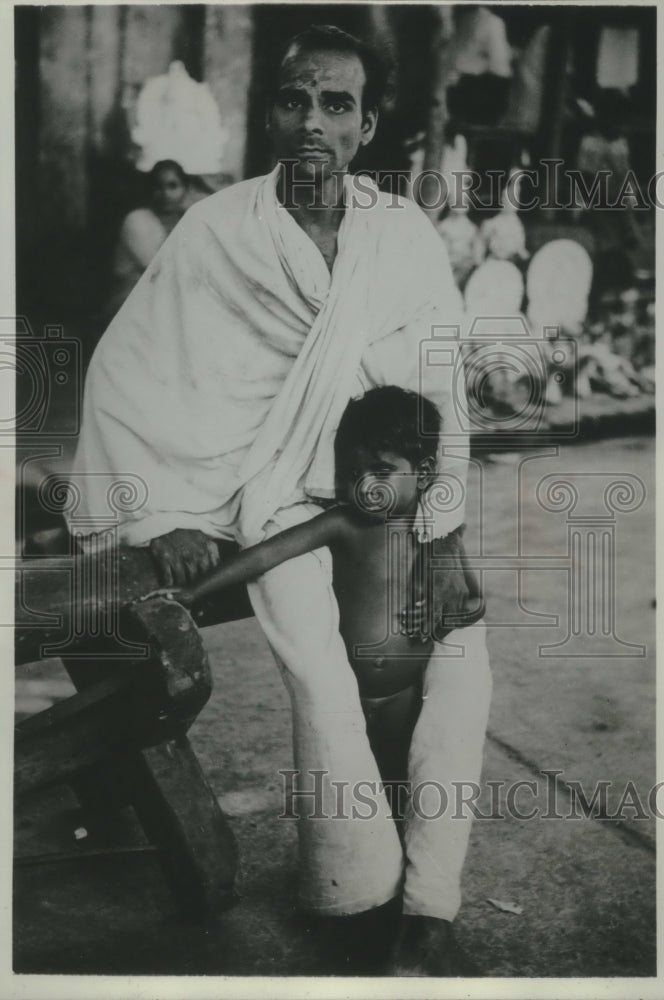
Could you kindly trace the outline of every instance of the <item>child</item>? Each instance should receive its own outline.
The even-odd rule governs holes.
[[[286,560],[324,546],[330,547],[333,563],[333,584],[340,611],[340,629],[352,668],[356,675],[370,742],[385,783],[405,779],[408,747],[421,705],[421,679],[434,645],[423,595],[428,588],[417,552],[425,548],[415,538],[414,524],[422,493],[434,477],[440,432],[440,415],[430,400],[395,386],[372,388],[365,396],[349,403],[341,419],[335,438],[336,491],[340,503],[303,524],[299,524],[243,551],[192,587],[156,591],[146,597],[164,594],[188,606],[223,587],[256,578]],[[400,611],[418,594],[412,612]]]

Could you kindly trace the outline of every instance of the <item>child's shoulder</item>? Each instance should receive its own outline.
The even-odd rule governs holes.
[[[329,525],[343,529],[350,526],[351,522],[351,508],[347,505],[336,503],[328,508],[321,515]]]
[[[336,504],[325,511],[321,517],[325,520],[326,526],[333,534],[339,538],[345,538],[361,530],[365,526],[361,519],[350,505],[344,504]]]

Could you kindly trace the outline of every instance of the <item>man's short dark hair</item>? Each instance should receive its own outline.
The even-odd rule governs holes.
[[[350,401],[340,420],[335,439],[335,453],[337,469],[343,466],[345,457],[355,447],[360,446],[374,452],[389,451],[406,459],[414,467],[423,459],[437,456],[441,427],[441,418],[437,408],[428,398],[396,386],[383,386],[369,390],[364,396]]]
[[[362,95],[362,111],[378,108],[384,98],[388,76],[388,68],[384,59],[367,43],[333,25],[311,25],[288,41],[283,50],[277,65],[275,80],[270,100],[274,100],[281,70],[287,56],[294,54],[320,52],[334,52],[353,55],[359,59],[363,67],[365,75],[365,82]]]

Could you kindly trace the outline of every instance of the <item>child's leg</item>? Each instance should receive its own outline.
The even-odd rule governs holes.
[[[454,630],[443,643],[436,644],[425,673],[422,708],[413,735],[409,759],[409,778],[412,794],[407,813],[405,840],[407,859],[404,893],[404,913],[453,920],[460,905],[460,879],[472,823],[472,815],[455,818],[457,789],[462,782],[479,783],[492,686],[483,622],[467,628]],[[445,648],[453,645],[463,647],[461,656],[448,655],[456,651]]]
[[[407,788],[409,750],[414,729],[422,704],[422,682],[417,683],[393,695],[382,698],[362,698],[362,705],[367,724],[367,733],[370,745],[380,771],[395,820],[403,820]]]

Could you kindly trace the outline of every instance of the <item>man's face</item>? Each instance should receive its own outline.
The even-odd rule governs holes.
[[[298,173],[308,176],[318,176],[346,170],[360,146],[368,143],[374,135],[377,115],[374,110],[362,112],[362,96],[366,78],[360,58],[352,54],[329,52],[296,52],[287,55],[281,67],[277,96],[268,121],[276,155],[279,160],[291,159],[299,161]]]

